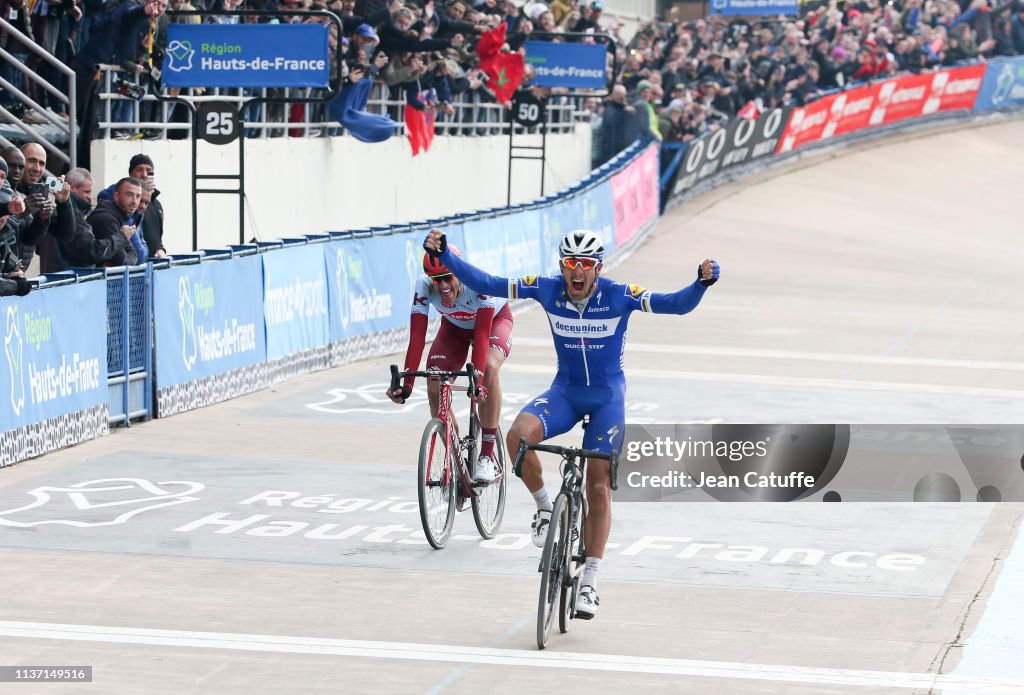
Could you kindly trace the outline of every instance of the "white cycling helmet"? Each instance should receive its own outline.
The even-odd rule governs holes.
[[[595,232],[588,230],[574,230],[564,236],[559,245],[560,257],[590,257],[603,262],[604,248],[600,238]]]

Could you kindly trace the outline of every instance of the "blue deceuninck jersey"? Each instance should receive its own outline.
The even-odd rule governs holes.
[[[707,289],[697,281],[675,293],[655,293],[637,285],[622,283],[598,276],[596,287],[581,312],[569,299],[562,276],[541,277],[501,278],[487,274],[447,251],[441,257],[442,262],[465,284],[475,291],[492,296],[514,299],[534,299],[544,308],[551,327],[558,363],[556,379],[573,386],[592,386],[617,387],[624,384],[622,365],[628,316],[635,310],[657,313],[686,314],[698,305]]]
[[[623,371],[623,357],[628,319],[634,310],[656,313],[686,314],[697,306],[707,289],[698,281],[674,293],[655,293],[637,285],[621,283],[599,276],[593,292],[581,310],[569,299],[562,276],[507,278],[495,277],[471,265],[446,250],[440,260],[466,285],[475,291],[496,297],[536,300],[544,308],[551,327],[558,365],[552,388],[524,409],[540,417],[544,426],[546,439],[569,430],[585,414],[591,414],[591,426],[585,437],[584,446],[609,451],[615,428],[624,425],[625,378]]]

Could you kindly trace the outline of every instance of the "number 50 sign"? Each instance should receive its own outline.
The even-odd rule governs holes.
[[[238,105],[230,102],[212,101],[200,104],[197,111],[197,129],[198,137],[214,145],[225,145],[231,143],[240,136],[242,125]]]

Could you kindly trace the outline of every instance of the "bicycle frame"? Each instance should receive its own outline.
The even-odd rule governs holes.
[[[453,443],[459,443],[459,453],[457,465],[461,466],[459,471],[460,495],[466,499],[478,496],[471,481],[469,469],[470,465],[474,466],[478,455],[476,441],[480,428],[476,402],[471,402],[468,433],[466,437],[459,438],[455,418],[451,406],[451,394],[453,390],[477,392],[477,372],[471,362],[466,364],[466,370],[454,372],[426,371],[407,371],[399,373],[397,365],[391,365],[391,391],[397,390],[401,379],[407,376],[422,377],[439,381],[439,397],[437,418],[445,424],[445,445],[448,452],[454,452]],[[467,376],[471,382],[468,388],[452,386],[451,381],[461,376]],[[449,481],[453,471],[450,469],[445,471],[445,484]],[[461,455],[461,452],[468,452],[468,457]],[[457,462],[449,462],[451,466]]]
[[[468,461],[475,463],[478,453],[476,449],[476,440],[478,424],[477,404],[472,401],[470,406],[469,429],[467,436],[463,438],[459,438],[454,415],[451,408],[451,393],[453,389],[448,377],[439,378],[440,386],[437,418],[445,423],[446,451],[454,452],[453,443],[458,443],[459,449],[458,463],[461,467],[459,473],[461,495],[467,498],[476,497],[476,492],[471,483],[471,478],[467,461],[467,457],[460,455],[464,451],[468,452]],[[446,473],[446,483],[452,472],[450,469]]]

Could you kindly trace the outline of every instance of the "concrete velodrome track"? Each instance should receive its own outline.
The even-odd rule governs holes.
[[[512,482],[502,537],[482,545],[468,514],[457,517],[455,537],[444,552],[426,547],[415,510],[415,455],[426,413],[424,401],[398,409],[382,397],[390,357],[312,374],[248,397],[118,432],[99,440],[0,471],[0,665],[92,665],[93,684],[0,684],[0,693],[509,693],[563,690],[591,693],[1024,693],[1024,541],[1016,542],[1023,505],[966,503],[620,504],[601,580],[602,612],[536,651],[537,552],[526,539],[532,502],[517,480]],[[722,262],[723,276],[694,313],[684,317],[635,315],[626,354],[632,422],[897,423],[1024,423],[1024,248],[1020,242],[1024,172],[1024,119],[998,121],[848,149],[727,186],[675,209],[613,277],[666,291],[690,283],[698,260],[710,255]],[[550,381],[553,355],[545,318],[533,310],[517,317],[513,354],[503,371],[507,420]],[[763,559],[737,562],[726,546],[768,547]],[[919,555],[921,564],[896,570],[884,558],[894,553]],[[771,561],[784,548],[812,549],[806,560]]]

